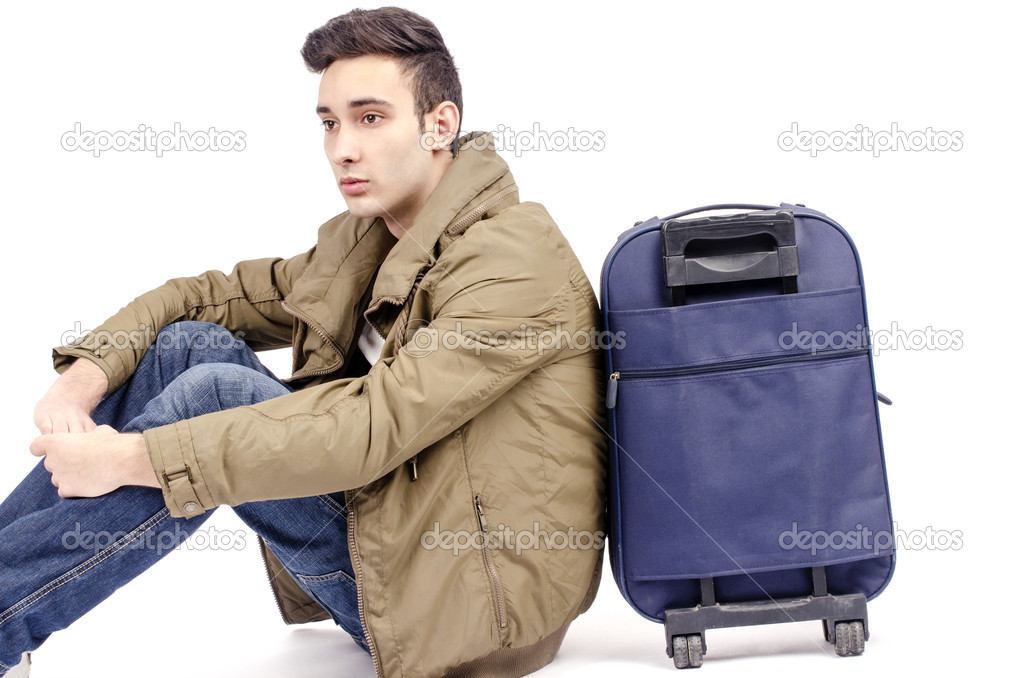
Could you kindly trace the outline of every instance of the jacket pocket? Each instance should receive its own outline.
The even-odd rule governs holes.
[[[493,560],[493,555],[490,548],[487,522],[484,513],[481,500],[479,495],[475,495],[474,500],[479,525],[482,536],[482,550],[485,567],[495,599],[495,606],[499,628],[505,628],[507,624],[507,618],[504,594],[500,579]]]

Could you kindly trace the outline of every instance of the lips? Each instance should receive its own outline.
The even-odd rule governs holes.
[[[347,195],[357,195],[365,192],[365,188],[369,181],[351,177],[345,177],[339,180],[339,186],[343,193]]]

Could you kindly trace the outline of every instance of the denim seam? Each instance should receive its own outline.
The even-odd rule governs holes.
[[[343,570],[339,570],[335,572],[322,575],[307,575],[295,574],[297,578],[306,583],[324,583],[334,581],[338,579],[343,579],[352,586],[355,587],[355,581],[348,573]]]
[[[343,517],[347,518],[347,509],[346,509],[334,499],[326,495],[318,495],[318,498],[330,508]]]
[[[108,558],[120,551],[161,522],[169,515],[168,509],[164,508],[140,525],[131,533],[122,538],[119,542],[72,569],[31,594],[0,615],[0,626],[25,609],[31,606],[68,582],[72,581]]]

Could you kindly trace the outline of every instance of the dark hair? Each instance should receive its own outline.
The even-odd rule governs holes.
[[[443,101],[453,101],[459,112],[460,128],[463,108],[460,82],[456,67],[439,31],[431,21],[411,11],[396,7],[386,7],[372,10],[354,9],[329,21],[323,26],[309,33],[301,50],[301,54],[308,69],[315,73],[322,73],[336,60],[369,55],[395,58],[401,70],[411,81],[416,109],[422,131],[425,114]]]

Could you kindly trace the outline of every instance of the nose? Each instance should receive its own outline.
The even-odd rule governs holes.
[[[325,135],[325,150],[331,163],[340,166],[354,163],[358,161],[358,147],[356,136],[350,132],[339,128],[331,134]]]

